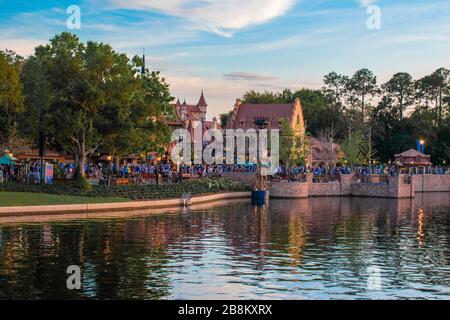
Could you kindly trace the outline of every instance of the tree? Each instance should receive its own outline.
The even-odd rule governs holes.
[[[332,72],[324,76],[323,81],[325,85],[322,89],[322,91],[328,99],[329,103],[333,106],[334,112],[338,112],[342,110],[343,105],[342,101],[345,95],[347,86],[349,79],[347,76],[338,74],[336,72]]]
[[[450,93],[450,70],[444,68],[440,68],[434,72],[431,76],[432,82],[433,87],[436,94],[435,98],[436,102],[436,106],[438,110],[438,122],[441,123],[443,115],[443,110],[444,100],[446,96]]]
[[[411,75],[407,73],[403,72],[401,73],[396,73],[389,81],[382,85],[382,89],[384,90],[385,94],[391,97],[397,101],[396,109],[398,114],[398,118],[401,120],[403,117],[404,112],[407,107],[413,103],[414,93],[414,83]]]
[[[364,143],[364,139],[363,135],[360,131],[349,128],[347,132],[347,137],[342,141],[341,146],[343,151],[345,155],[344,158],[349,165],[360,165],[364,163],[365,156],[363,151]]]
[[[361,110],[360,119],[364,122],[366,118],[366,106],[367,99],[371,97],[376,94],[378,89],[377,84],[377,77],[373,73],[373,72],[367,69],[362,69],[357,71],[349,81],[347,81],[347,91],[350,93],[349,98],[351,105],[359,105]]]
[[[368,163],[370,167],[375,160],[376,155],[376,151],[375,146],[373,140],[372,133],[372,129],[370,126],[367,138],[366,143],[364,143],[365,159],[366,163]]]
[[[45,137],[51,138],[51,132],[47,116],[53,96],[53,91],[47,78],[48,74],[45,62],[41,60],[39,55],[29,57],[25,62],[23,68],[22,77],[24,104],[24,112],[19,115],[18,126],[21,136],[38,145],[40,139],[45,141]],[[52,141],[47,142],[52,144]]]
[[[220,114],[219,116],[220,120],[220,123],[223,128],[226,128],[228,122],[231,117],[232,117],[233,111],[231,111],[229,112],[224,114]]]
[[[17,115],[23,111],[22,85],[20,79],[23,58],[17,55],[12,51],[7,50],[5,51],[0,51],[0,141],[5,140],[11,149],[12,145],[12,137],[15,133]]]
[[[298,134],[296,134],[296,130],[291,128],[290,124],[286,119],[282,118],[280,121],[280,158],[286,166],[290,166],[299,164],[304,165],[306,162],[306,154],[308,154],[308,145],[304,137]]]
[[[246,92],[243,97],[242,99],[243,103],[248,104],[265,104],[280,103],[284,103],[282,102],[281,102],[277,93],[275,93],[267,91],[261,92],[257,92],[253,90],[249,90],[251,91]]]
[[[135,75],[128,89],[128,94],[123,91],[124,85],[118,83],[120,96],[113,100],[99,116],[96,122],[96,126],[99,132],[102,137],[100,145],[101,149],[110,153],[118,165],[120,158],[128,154],[133,153],[163,152],[170,142],[171,134],[170,128],[166,125],[165,121],[174,118],[174,110],[171,105],[173,98],[170,94],[169,87],[164,78],[161,78],[159,72],[149,72],[147,69],[144,74]],[[135,57],[134,62],[138,61]]]
[[[142,111],[143,114],[147,114],[149,121],[148,125],[141,126],[141,129],[145,130],[144,139],[144,146],[143,150],[147,152],[156,152],[161,153],[167,148],[171,141],[171,130],[166,124],[166,120],[170,120],[175,118],[175,111],[171,104],[174,98],[171,95],[168,84],[166,82],[165,78],[161,77],[159,72],[147,72],[141,77],[142,83],[141,89],[144,96],[143,104],[144,108]]]
[[[86,151],[98,143],[99,137],[95,126],[95,122],[100,114],[109,106],[127,101],[134,79],[134,71],[126,55],[117,53],[108,45],[90,41],[85,44],[80,42],[75,35],[65,32],[50,39],[50,44],[38,47],[35,53],[36,61],[42,64],[41,68],[46,72],[42,79],[47,79],[52,92],[50,106],[46,115],[49,134],[57,143],[74,156],[77,167],[77,176],[84,177],[84,167],[86,160]],[[40,99],[35,95],[36,100]]]
[[[433,101],[434,97],[436,96],[433,84],[433,79],[431,75],[428,75],[424,77],[415,81],[414,85],[415,89],[415,101],[418,106],[422,105],[429,109],[430,106],[430,102]]]

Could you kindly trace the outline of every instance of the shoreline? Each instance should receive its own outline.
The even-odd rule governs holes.
[[[171,208],[183,208],[181,199],[166,199],[162,200],[157,200],[137,201],[110,203],[82,204],[58,205],[24,206],[0,207],[0,217],[28,216],[45,215],[81,214],[96,212],[98,213],[102,212],[125,211],[152,209]],[[204,195],[192,197],[190,200],[190,206],[200,204],[224,200],[250,198],[252,192],[227,192],[224,193]]]

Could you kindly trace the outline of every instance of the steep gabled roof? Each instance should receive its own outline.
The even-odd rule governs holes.
[[[175,107],[180,107],[181,105],[181,101],[180,103],[179,97],[176,102]]]
[[[260,117],[264,117],[269,118],[269,124],[267,129],[279,129],[279,121],[282,117],[289,121],[294,111],[295,104],[294,103],[290,104],[244,104],[240,105],[235,119],[233,125],[233,129],[238,129],[238,128],[246,130],[251,128],[258,129],[254,122],[256,118]]]
[[[197,104],[198,107],[206,107],[209,105],[206,102],[204,95],[203,90],[202,91],[201,96],[198,103]]]

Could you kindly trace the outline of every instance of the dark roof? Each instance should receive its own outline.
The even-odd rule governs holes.
[[[254,122],[255,118],[262,117],[267,117],[269,121],[268,129],[279,129],[279,121],[282,117],[289,121],[294,109],[295,104],[294,103],[290,104],[244,104],[240,105],[235,119],[233,125],[234,130],[238,128],[245,129],[253,128],[258,129]]]

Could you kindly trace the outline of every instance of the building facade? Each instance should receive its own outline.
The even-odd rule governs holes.
[[[295,140],[301,141],[298,145],[294,143],[292,152],[303,154],[306,165],[331,164],[337,161],[340,150],[339,146],[334,143],[306,136],[306,128],[301,101],[298,97],[293,103],[287,104],[246,104],[238,99],[228,120],[226,129],[241,129],[245,130],[252,129],[258,130],[263,127],[267,129],[276,129],[280,130],[280,138],[283,139],[283,129],[286,128],[283,123],[288,124]]]

